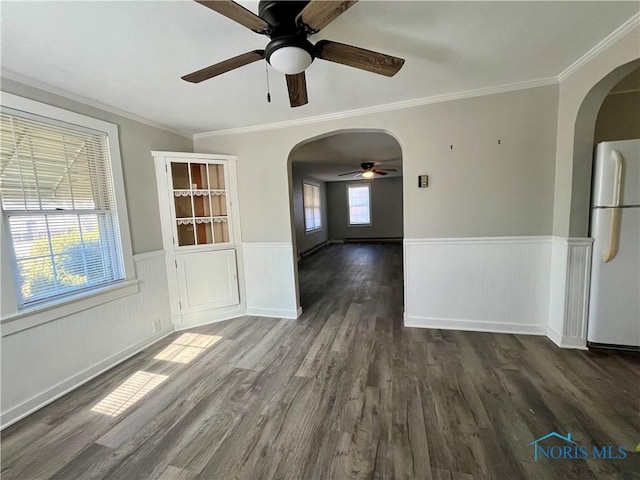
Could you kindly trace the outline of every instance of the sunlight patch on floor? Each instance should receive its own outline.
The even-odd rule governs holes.
[[[142,371],[138,371],[92,408],[91,411],[115,417],[122,413],[133,405],[152,390],[166,380],[169,376]]]
[[[185,364],[189,363],[208,348],[220,340],[223,337],[217,336],[190,333],[184,333],[153,358],[163,360]]]

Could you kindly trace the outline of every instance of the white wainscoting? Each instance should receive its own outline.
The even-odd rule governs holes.
[[[297,305],[296,281],[294,270],[294,256],[292,243],[284,242],[244,242],[242,245],[244,265],[247,311],[247,315],[263,316],[281,318],[297,318],[301,312]]]
[[[157,251],[134,256],[137,277],[140,281],[139,292],[68,316],[2,337],[2,410],[0,424],[5,427],[52,401],[133,355],[173,331],[170,315],[164,251]],[[159,322],[159,331],[153,332],[153,322]]]
[[[576,238],[552,237],[551,273],[549,301],[549,320],[547,336],[559,346],[566,348],[586,349],[586,335],[587,329],[592,250],[592,238]]]
[[[543,335],[547,332],[549,305],[549,287],[551,252],[550,236],[535,237],[510,237],[431,239],[404,239],[405,288],[405,326]]]

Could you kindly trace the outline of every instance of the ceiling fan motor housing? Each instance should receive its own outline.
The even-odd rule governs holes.
[[[361,163],[361,168],[364,170],[372,170],[374,167],[374,163],[372,162],[363,162],[365,163]]]
[[[303,9],[309,2],[305,1],[260,0],[259,5],[259,17],[266,21],[272,27],[269,36],[273,39],[282,36],[291,36],[303,33],[305,38],[307,36],[303,28],[296,23],[296,18]]]
[[[311,58],[311,63],[315,57],[313,45],[307,39],[308,34],[304,27],[297,24],[296,19],[298,15],[309,2],[303,1],[262,0],[259,4],[259,16],[270,24],[272,28],[268,36],[272,39],[265,48],[265,58],[271,65],[271,55],[276,51],[282,48],[289,47],[296,47],[301,49],[308,53]]]

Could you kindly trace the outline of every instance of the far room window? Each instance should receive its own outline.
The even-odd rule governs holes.
[[[371,225],[370,193],[370,184],[364,185],[352,185],[348,186],[349,223],[351,225]]]
[[[16,97],[21,110],[6,108],[4,100],[0,118],[1,147],[0,156],[0,191],[2,214],[5,223],[13,266],[18,309],[35,306],[117,283],[127,278],[126,271],[130,272],[131,252],[129,243],[123,251],[122,229],[128,237],[128,226],[121,224],[126,217],[126,211],[121,211],[123,199],[116,199],[111,151],[118,148],[117,128],[113,125]],[[60,121],[55,112],[73,120],[88,119],[91,126],[107,125],[115,130],[109,133],[84,126]],[[46,117],[23,111],[23,105],[44,107]]]
[[[319,185],[304,182],[303,187],[303,197],[305,220],[305,232],[312,232],[322,229],[321,218],[321,210],[320,189]]]

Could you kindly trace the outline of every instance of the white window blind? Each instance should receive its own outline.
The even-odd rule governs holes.
[[[111,283],[125,279],[122,248],[118,223],[109,152],[106,134],[33,115],[7,110],[1,112],[0,149],[0,191],[3,214],[8,226],[13,249],[19,308]]]
[[[307,232],[320,229],[321,227],[321,210],[320,189],[318,185],[303,183],[303,198],[305,217],[305,228]]]
[[[362,186],[348,186],[348,193],[349,217],[349,223],[352,225],[367,225],[371,224],[370,205],[370,185],[364,185]]]

